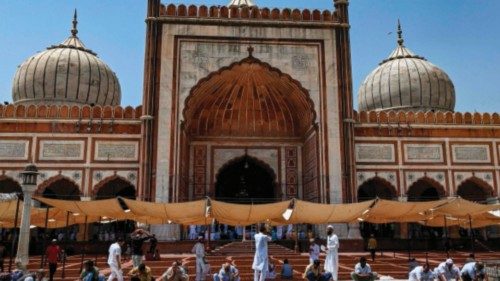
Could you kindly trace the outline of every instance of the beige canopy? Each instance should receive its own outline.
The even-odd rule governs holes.
[[[275,225],[306,223],[313,224],[340,223],[347,223],[357,221],[365,221],[373,223],[410,222],[418,222],[431,226],[441,227],[445,225],[444,216],[448,226],[458,225],[467,228],[472,220],[472,227],[480,227],[500,224],[500,217],[489,212],[500,209],[500,205],[486,205],[474,203],[460,198],[448,199],[426,202],[401,202],[378,199],[359,203],[345,204],[325,204],[313,203],[294,199],[270,204],[247,205],[227,203],[209,199],[180,203],[157,203],[118,198],[105,200],[87,201],[74,201],[60,200],[37,197],[35,199],[53,207],[48,209],[48,215],[46,208],[32,208],[31,223],[39,227],[44,227],[48,217],[47,228],[57,228],[75,224],[120,220],[132,220],[148,224],[160,224],[173,223],[186,225],[193,224],[201,225],[210,223],[214,220],[224,224],[244,226],[263,222]],[[17,200],[0,202],[0,223],[2,227],[13,227],[16,213]],[[20,201],[18,221],[19,226],[22,215],[22,202]],[[120,204],[119,200],[123,200],[126,206]],[[285,213],[289,214],[288,218],[283,217]]]
[[[269,204],[255,204],[248,205],[238,204],[234,204],[211,200],[211,217],[224,224],[244,226],[262,222],[270,222],[279,219],[289,206],[291,201],[292,200]]]
[[[294,205],[293,212],[289,220],[285,220],[281,215],[274,222],[277,224],[293,224],[302,223],[315,224],[338,223],[347,223],[355,221],[368,211],[375,202],[375,200],[372,200],[359,203],[345,204],[322,204],[303,201],[299,200],[295,200]]]
[[[123,199],[132,213],[140,217],[144,218],[148,217],[160,224],[173,223],[188,225],[189,224],[196,224],[200,225],[207,224],[213,219],[205,217],[207,204],[205,200],[201,200],[183,203],[158,203],[139,201],[127,199]]]
[[[361,218],[365,221],[373,223],[414,222],[427,219],[432,214],[432,210],[450,203],[454,199],[449,199],[425,202],[403,202],[379,199],[373,207]]]

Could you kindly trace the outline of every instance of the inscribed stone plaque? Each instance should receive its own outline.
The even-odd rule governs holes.
[[[356,162],[381,162],[385,163],[390,162],[395,162],[394,144],[368,144],[356,144]]]
[[[487,145],[452,145],[453,157],[453,161],[459,163],[490,163],[489,146]]]
[[[138,160],[138,141],[118,141],[114,142],[110,141],[102,142],[104,141],[96,141],[95,160],[121,160],[134,161]]]
[[[0,160],[24,160],[28,158],[28,147],[29,141],[27,140],[18,141],[12,140],[0,140]]]
[[[40,160],[84,160],[84,141],[82,140],[75,141],[57,140],[44,140],[39,143],[41,147],[39,156]]]
[[[442,145],[440,144],[405,144],[405,162],[424,162],[441,163],[444,161]]]

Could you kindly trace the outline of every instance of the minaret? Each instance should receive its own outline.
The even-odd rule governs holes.
[[[251,7],[256,6],[253,1],[254,0],[231,0],[229,4],[227,5],[229,8],[238,7]]]

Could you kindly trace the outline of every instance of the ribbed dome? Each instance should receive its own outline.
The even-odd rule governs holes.
[[[186,106],[184,110],[185,128],[192,137],[219,137],[223,136],[248,137],[302,137],[313,126],[316,116],[313,103],[305,89],[288,75],[251,56],[211,74],[206,78],[202,79],[192,90],[186,101]]]
[[[70,37],[60,44],[52,46],[28,59],[19,66],[14,78],[12,94],[14,103],[29,104],[84,104],[107,105],[120,105],[121,93],[119,82],[114,72],[92,51],[86,48],[77,36],[78,32],[76,28],[77,23],[75,10],[72,33]]]
[[[378,67],[369,74],[361,86],[358,93],[358,107],[359,111],[379,110],[401,110],[426,111],[430,110],[453,111],[455,106],[455,91],[453,83],[445,72],[422,57],[414,54],[403,45],[402,33],[400,25],[398,23],[398,32],[399,38],[397,47],[386,60],[382,61]]]
[[[252,0],[231,0],[229,4],[227,6],[231,8],[234,7],[250,7],[255,6],[255,5]]]

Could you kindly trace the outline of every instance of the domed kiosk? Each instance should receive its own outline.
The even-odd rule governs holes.
[[[115,74],[103,61],[98,58],[96,53],[86,47],[78,37],[77,23],[77,15],[75,11],[71,36],[58,45],[54,45],[24,61],[18,68],[14,78],[12,92],[14,104],[57,104],[76,105],[80,104],[109,105],[119,105],[121,98],[120,84]]]
[[[398,45],[388,58],[381,62],[379,66],[368,75],[358,91],[358,111],[383,110],[430,111],[428,110],[443,111],[453,111],[455,106],[455,91],[453,83],[446,73],[438,67],[428,61],[423,57],[416,55],[404,46],[404,42],[400,23],[398,21]]]

